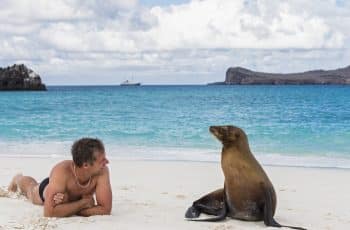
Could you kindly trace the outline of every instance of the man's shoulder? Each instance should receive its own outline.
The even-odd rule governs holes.
[[[107,166],[105,166],[102,171],[101,174],[108,175],[109,175],[109,167]]]
[[[69,177],[71,176],[70,165],[71,164],[69,160],[65,160],[65,161],[58,162],[52,169],[49,178],[49,183],[48,188],[49,194],[60,192],[65,192]]]
[[[66,160],[62,161],[58,163],[52,168],[51,175],[54,174],[60,174],[62,176],[66,175],[70,172],[70,168],[72,164],[72,161],[70,160]]]
[[[102,170],[97,176],[98,180],[100,178],[109,178],[109,173],[110,175],[108,166],[105,166]]]
[[[58,167],[56,168],[66,168],[70,166],[71,166],[73,161],[71,160],[65,160],[58,162],[54,167],[54,168]]]

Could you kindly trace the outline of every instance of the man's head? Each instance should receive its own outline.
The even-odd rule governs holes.
[[[97,162],[100,164],[104,167],[108,162],[108,161],[105,157],[105,151],[103,143],[99,139],[91,138],[82,138],[74,142],[71,149],[73,160],[76,166],[80,167],[85,166],[93,166],[96,160],[98,159],[102,162]]]

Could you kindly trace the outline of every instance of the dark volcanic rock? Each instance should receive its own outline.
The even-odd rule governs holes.
[[[251,70],[239,67],[232,67],[227,70],[226,75],[226,80],[222,83],[226,85],[235,84],[240,84],[244,85],[253,84],[293,84],[297,85],[308,84],[350,84],[350,66],[334,70],[316,70],[298,73],[280,74],[282,73],[268,73],[251,71]]]
[[[23,64],[17,65],[16,64],[12,66],[4,68],[0,68],[0,90],[46,90],[46,85],[42,84],[40,76],[32,70],[28,68],[24,65]]]

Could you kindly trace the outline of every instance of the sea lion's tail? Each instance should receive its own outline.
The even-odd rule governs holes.
[[[280,224],[273,219],[272,218],[272,222],[268,223],[265,222],[265,219],[264,221],[265,225],[273,227],[285,227],[293,229],[302,230],[307,230],[306,228],[293,226],[283,225]]]
[[[300,227],[291,226],[285,225],[281,225],[281,227],[287,227],[293,229],[304,230],[308,230],[306,228]]]
[[[265,193],[265,197],[264,214],[264,222],[266,226],[279,227],[287,227],[293,229],[303,230],[307,230],[307,229],[302,227],[298,227],[292,226],[282,225],[275,221],[274,217],[273,219],[272,204],[272,193],[271,188],[266,188],[264,189]]]

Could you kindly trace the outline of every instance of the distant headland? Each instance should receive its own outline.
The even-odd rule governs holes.
[[[333,84],[350,85],[350,66],[333,70],[314,70],[305,72],[295,73],[289,73],[285,74],[281,73],[273,73],[257,72],[247,69],[240,67],[231,67],[227,70],[226,74],[226,78],[224,82],[220,82],[210,83],[207,85],[252,85],[257,84],[280,85],[286,84],[293,85],[316,84],[326,85],[329,84]]]
[[[46,86],[42,82],[40,76],[32,70],[24,65],[25,64],[13,64],[15,65],[3,68],[0,67],[0,90],[46,90]]]

